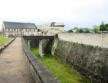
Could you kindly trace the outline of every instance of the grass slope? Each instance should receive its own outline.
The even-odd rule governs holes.
[[[12,39],[10,38],[1,38],[0,36],[0,46],[4,44],[10,40]]]
[[[0,30],[0,38],[2,36],[2,32]]]
[[[12,39],[10,38],[2,38],[1,35],[2,37],[2,32],[0,32],[0,46],[6,43],[8,41]]]
[[[48,69],[52,72],[53,72],[54,75],[60,80],[61,80],[61,83],[91,83],[87,80],[89,79],[87,79],[81,75],[71,67],[69,65],[62,63],[63,62],[56,57],[50,56],[46,56],[45,58],[41,58],[39,55],[39,51],[38,48],[34,48],[36,49],[31,49],[33,53],[34,54],[40,59],[45,66],[47,66]]]

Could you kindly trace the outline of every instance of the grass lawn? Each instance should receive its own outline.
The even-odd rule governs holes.
[[[1,37],[2,33],[0,30],[0,35]]]
[[[0,30],[0,46],[4,44],[10,40],[12,39],[10,38],[2,38],[1,35],[2,37],[2,32]]]
[[[10,40],[12,39],[10,38],[1,38],[0,36],[0,46],[4,44]]]
[[[46,56],[45,58],[41,58],[39,55],[39,51],[38,48],[34,48],[36,49],[31,49],[33,53],[34,54],[40,59],[45,66],[47,66],[48,69],[52,72],[53,72],[54,75],[60,80],[61,80],[61,83],[90,83],[87,78],[86,78],[76,71],[71,67],[69,65],[62,63],[62,61],[56,57],[50,56]]]

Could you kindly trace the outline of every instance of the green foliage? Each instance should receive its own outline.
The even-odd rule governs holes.
[[[76,32],[79,33],[83,33],[84,32],[83,29],[80,28],[79,30],[78,28]]]
[[[72,42],[72,46],[75,46],[76,43],[74,42]]]
[[[2,38],[1,35],[2,37],[2,32],[0,30],[0,46],[4,44],[10,40],[12,39],[10,38]]]
[[[37,56],[39,57],[39,49],[37,48],[31,48],[32,52]]]
[[[99,28],[95,27],[93,28],[93,32],[98,33],[99,32]]]
[[[12,39],[10,38],[1,38],[0,36],[0,46],[4,44],[10,40]]]
[[[51,40],[47,40],[46,45],[44,49],[45,54],[51,54],[51,50],[54,40],[50,39]]]
[[[105,31],[106,30],[104,22],[103,21],[101,25],[100,23],[100,31]]]
[[[85,33],[89,33],[90,31],[87,27],[85,30]]]
[[[0,30],[0,36],[2,36],[2,32]]]
[[[108,24],[105,24],[105,28],[107,32],[108,30]]]
[[[62,83],[90,83],[88,80],[88,79],[81,75],[71,67],[68,65],[63,63],[59,58],[51,56],[52,55],[48,55],[44,58],[41,58],[39,55],[39,51],[38,53],[39,49],[37,48],[33,49],[32,50],[33,54],[35,54],[47,68],[52,72],[53,72],[53,73],[61,82]]]
[[[108,24],[105,24],[103,21],[100,25],[100,31],[108,31]]]
[[[74,32],[72,30],[68,30],[67,32]]]

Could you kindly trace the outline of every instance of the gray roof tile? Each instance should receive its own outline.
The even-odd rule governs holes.
[[[5,27],[8,28],[36,28],[36,25],[33,23],[27,23],[15,22],[3,22]]]

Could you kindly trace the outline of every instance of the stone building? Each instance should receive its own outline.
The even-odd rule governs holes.
[[[41,35],[46,36],[50,36],[60,33],[64,32],[64,23],[59,23],[53,22],[49,24],[45,24],[36,26],[34,23],[28,23],[14,22],[3,22],[2,27],[3,27],[2,32],[3,30],[3,37],[13,37],[28,36],[38,36],[36,35],[43,36]]]
[[[35,24],[33,23],[27,23],[13,22],[3,22],[2,27],[3,27],[2,31],[3,29],[3,37],[10,37],[23,36],[23,35],[28,36],[39,35],[40,33],[37,28]]]
[[[41,30],[43,33],[43,35],[49,35],[47,36],[52,35],[53,35],[64,32],[64,23],[57,22],[53,22],[49,24],[38,25],[37,28]]]

